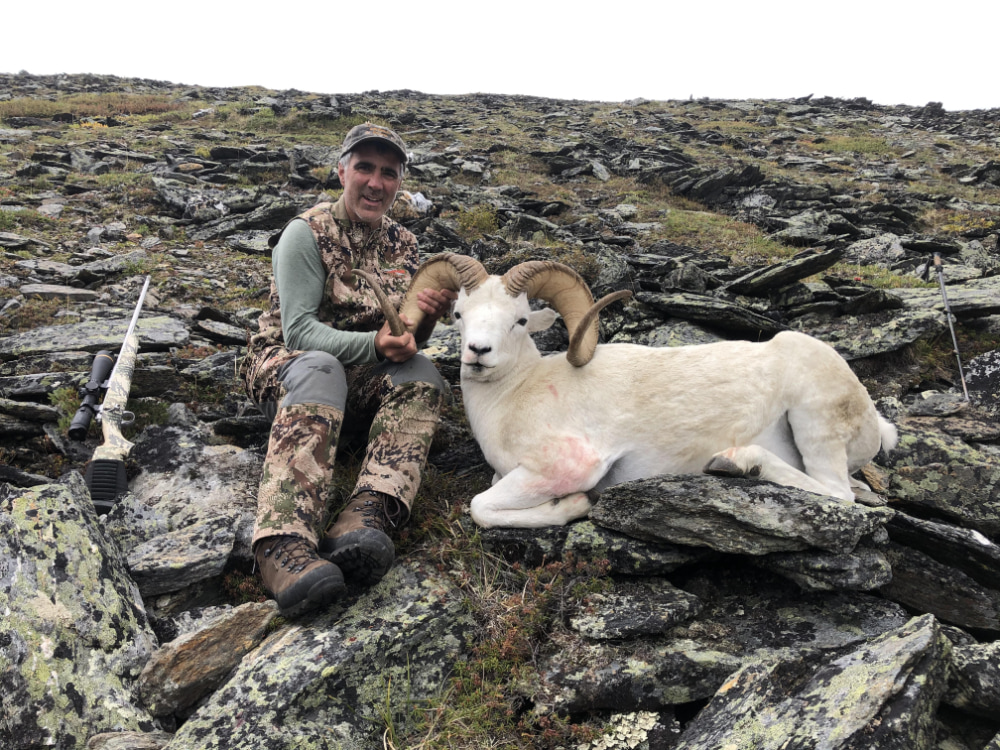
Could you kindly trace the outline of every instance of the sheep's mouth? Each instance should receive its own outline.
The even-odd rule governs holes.
[[[494,366],[486,365],[478,362],[476,363],[463,363],[462,366],[466,373],[478,377],[483,376],[491,370],[494,369]]]

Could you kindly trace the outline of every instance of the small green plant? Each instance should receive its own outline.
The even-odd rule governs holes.
[[[790,258],[797,250],[769,238],[756,226],[730,218],[724,215],[702,210],[672,209],[659,219],[663,227],[652,234],[656,237],[729,256],[735,265],[755,265]]]
[[[915,276],[897,273],[883,266],[840,263],[833,265],[824,275],[860,282],[877,289],[922,288],[937,287],[937,282],[925,281]]]
[[[824,152],[836,154],[843,153],[853,153],[861,155],[873,156],[894,154],[898,151],[885,138],[866,134],[864,135],[847,135],[843,136],[833,135],[818,139],[811,144],[813,148]]]
[[[68,432],[72,419],[80,405],[80,396],[76,388],[64,387],[52,391],[49,395],[49,403],[60,410],[61,414],[57,424],[60,433],[65,434]]]
[[[10,333],[25,331],[52,325],[55,315],[63,309],[66,304],[65,298],[51,298],[45,299],[32,297],[28,297],[22,305],[13,312],[4,322],[7,329]],[[78,322],[79,318],[72,314],[59,317],[60,324],[65,324]]]
[[[468,209],[461,209],[456,219],[460,233],[466,239],[476,239],[486,234],[495,233],[500,225],[495,207],[485,204],[480,204]]]
[[[10,231],[27,228],[36,229],[50,228],[56,225],[55,220],[31,209],[8,210],[0,208],[0,231]]]

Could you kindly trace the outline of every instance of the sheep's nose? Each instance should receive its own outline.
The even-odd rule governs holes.
[[[491,351],[492,347],[487,345],[488,346],[478,346],[471,343],[467,345],[469,349],[478,356],[481,356]]]

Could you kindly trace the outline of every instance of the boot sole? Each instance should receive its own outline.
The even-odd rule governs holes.
[[[294,617],[305,612],[330,604],[346,592],[346,586],[341,572],[337,571],[336,575],[326,574],[312,583],[307,578],[297,582],[279,595],[275,597],[281,615],[287,617]]]
[[[325,538],[320,544],[319,554],[340,568],[345,576],[361,584],[372,585],[381,580],[391,567],[395,558],[394,546],[390,538],[382,532],[369,529],[363,529],[348,533],[336,539]]]

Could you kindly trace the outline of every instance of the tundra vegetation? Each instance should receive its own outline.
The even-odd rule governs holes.
[[[117,347],[106,326],[125,315],[145,273],[154,279],[140,326],[143,342],[129,407],[138,417],[129,434],[142,450],[129,469],[135,483],[166,476],[146,497],[190,486],[210,497],[220,482],[230,493],[218,505],[252,507],[255,475],[232,457],[261,451],[268,434],[233,380],[233,359],[267,299],[270,271],[265,238],[296,213],[339,192],[333,158],[348,129],[369,119],[399,129],[415,156],[403,188],[432,202],[428,213],[400,205],[398,213],[428,255],[446,250],[473,256],[498,275],[527,260],[553,260],[572,267],[599,295],[623,287],[636,293],[629,314],[602,315],[605,339],[667,345],[725,338],[770,338],[769,322],[814,333],[839,349],[882,409],[921,421],[945,416],[947,429],[909,422],[899,450],[924,453],[920,465],[884,465],[867,478],[877,491],[929,522],[947,519],[990,541],[1000,534],[989,493],[955,489],[952,507],[943,500],[967,472],[991,487],[995,474],[960,463],[995,455],[995,412],[987,402],[958,412],[959,373],[935,278],[920,275],[932,251],[945,253],[961,354],[966,364],[1000,348],[990,279],[999,271],[1000,185],[998,113],[947,113],[939,107],[884,107],[865,100],[569,102],[484,94],[445,98],[406,91],[332,95],[256,88],[216,89],[133,79],[0,74],[0,503],[5,518],[18,496],[82,468],[94,444],[70,445],[64,429],[94,350]],[[360,748],[666,748],[698,721],[731,727],[734,747],[775,747],[751,718],[727,717],[712,694],[768,693],[792,678],[735,658],[746,612],[738,597],[759,585],[744,557],[726,558],[726,550],[686,559],[669,582],[704,596],[714,617],[668,623],[671,643],[688,644],[699,677],[645,701],[614,687],[597,699],[571,680],[616,664],[637,680],[676,657],[655,635],[581,637],[582,620],[621,595],[621,552],[594,531],[595,555],[561,548],[564,531],[493,535],[469,522],[469,499],[489,489],[492,473],[471,438],[458,385],[458,356],[445,337],[431,344],[454,393],[410,522],[398,544],[399,558],[422,573],[432,594],[454,586],[461,604],[428,624],[460,630],[464,650],[429,685],[416,652],[370,677],[363,700],[342,710]],[[211,690],[194,706],[173,705],[152,719],[143,707],[117,725],[64,687],[67,678],[48,662],[23,695],[47,707],[37,713],[59,732],[31,727],[34,746],[86,747],[90,735],[125,728],[144,734],[149,747],[191,750],[194,737],[211,735]],[[266,600],[239,545],[239,514],[211,533],[237,537],[224,567],[175,591],[144,579],[138,585],[148,612],[115,612],[119,632],[143,616],[156,623],[158,644],[131,645],[109,661],[145,658],[176,635],[175,624],[205,605],[261,605]],[[1000,731],[980,692],[977,698],[924,707],[913,732],[939,750],[980,750]],[[197,525],[193,502],[142,516],[148,536],[123,542],[123,518],[102,521],[101,532],[125,549],[136,577],[147,545]],[[341,687],[331,666],[311,683],[302,713],[261,718],[248,709],[230,724],[283,732],[324,701],[335,702]],[[267,615],[262,650],[307,632],[329,653],[349,613],[339,610],[304,626]],[[191,451],[191,423],[210,434],[203,451],[246,483],[246,497],[236,497],[214,468],[157,448]],[[237,692],[260,692],[249,658],[217,678],[215,703],[234,707]],[[967,626],[941,615],[956,650],[990,647],[1000,635],[996,621]],[[347,499],[358,458],[347,435],[329,497],[332,507]],[[811,623],[774,622],[769,638],[810,665],[798,637]],[[833,614],[876,652],[883,632],[845,606]],[[905,606],[884,580],[873,591],[894,623]],[[892,677],[865,675],[842,687],[859,706],[865,685],[892,684]],[[566,349],[562,327],[538,334],[543,352]],[[859,732],[874,736],[897,724],[889,708]],[[667,566],[646,538],[628,544],[631,553]],[[793,268],[783,282],[761,288],[757,273]],[[790,586],[787,611],[821,595]],[[724,301],[725,325],[691,303]],[[374,631],[372,617],[353,620],[355,641]],[[930,628],[925,617],[897,637],[903,643]],[[333,745],[284,735],[290,746],[329,747]],[[14,675],[12,651],[0,646],[4,674]],[[60,516],[72,481],[45,517]],[[0,722],[0,734],[24,720],[10,712]],[[985,511],[958,507],[970,491]],[[732,666],[722,676],[704,673],[708,663]],[[915,499],[931,485],[942,489],[922,505]],[[89,638],[107,644],[116,634],[103,629]],[[552,695],[553,675],[563,675],[564,692]],[[877,344],[896,335],[900,346],[878,351]],[[809,723],[812,741],[831,728]],[[264,682],[293,678],[277,668]],[[905,598],[912,615],[930,610]],[[94,546],[73,536],[74,551]],[[915,681],[936,685],[937,671]],[[596,526],[575,524],[577,538]],[[948,640],[935,629],[934,649]]]

